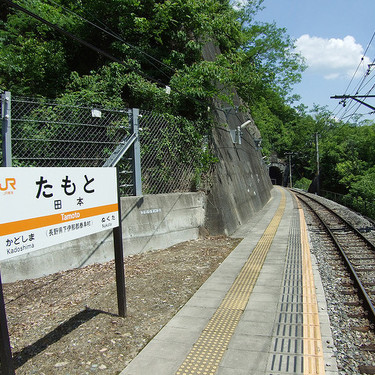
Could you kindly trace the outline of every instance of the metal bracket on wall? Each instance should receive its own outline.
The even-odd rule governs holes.
[[[140,149],[139,132],[140,129],[139,124],[139,109],[134,108],[129,111],[129,120],[130,130],[132,134],[130,136],[126,136],[121,143],[114,151],[104,164],[103,167],[112,167],[116,166],[121,159],[130,148],[132,148],[132,159],[133,187],[133,192],[136,197],[142,195],[141,163]]]
[[[233,144],[241,144],[241,139],[242,133],[240,125],[239,127],[238,125],[237,129],[230,129],[230,133],[232,140]]]
[[[118,145],[114,151],[106,161],[103,165],[103,167],[115,167],[117,164],[132,145],[135,141],[137,138],[137,134],[134,133],[129,136],[128,136],[122,141],[120,145]]]

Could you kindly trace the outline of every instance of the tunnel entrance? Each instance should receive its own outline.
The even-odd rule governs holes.
[[[273,185],[282,185],[283,183],[283,174],[280,169],[280,168],[275,166],[271,166],[270,168],[269,166],[269,174],[271,181]]]

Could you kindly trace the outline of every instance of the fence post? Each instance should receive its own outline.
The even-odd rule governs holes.
[[[133,185],[134,183],[134,196],[141,196],[142,194],[141,164],[140,146],[139,135],[139,109],[134,108],[130,110],[131,132],[136,135],[136,139],[133,144],[132,149],[133,178],[134,178]]]
[[[4,167],[12,167],[12,156],[11,133],[11,93],[7,91],[2,94],[1,101],[1,107],[2,129],[2,156],[3,160],[2,165]]]

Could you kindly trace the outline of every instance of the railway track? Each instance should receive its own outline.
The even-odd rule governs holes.
[[[332,242],[339,252],[341,258],[348,272],[367,314],[367,318],[375,325],[375,244],[366,237],[353,225],[338,212],[333,210],[325,205],[321,202],[306,194],[299,192],[294,192],[297,196],[316,216],[325,230],[330,236]]]
[[[375,243],[374,238],[375,226],[363,225],[363,221],[356,218],[347,208],[333,204],[333,208],[327,207],[327,200],[294,190],[293,191],[312,217],[315,217],[313,229],[321,238],[326,254],[326,259],[334,270],[336,280],[338,281],[339,288],[335,292],[340,295],[339,301],[345,300],[344,305],[340,308],[344,310],[349,322],[345,324],[353,333],[345,333],[344,326],[341,334],[352,338],[350,346],[355,347],[357,370],[352,373],[367,374],[375,374],[375,341],[374,337],[375,329]]]

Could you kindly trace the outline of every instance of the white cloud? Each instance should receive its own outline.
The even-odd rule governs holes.
[[[231,0],[230,2],[233,8],[237,10],[241,9],[245,4],[246,6],[247,0]]]
[[[300,37],[296,40],[296,49],[301,55],[305,57],[308,66],[313,70],[322,74],[325,79],[334,79],[345,76],[350,77],[353,75],[362,59],[364,51],[362,46],[356,42],[354,37],[348,35],[342,39],[330,38],[332,39],[326,39],[305,34]],[[371,62],[369,58],[365,57],[361,68],[357,73],[362,75],[367,66]]]
[[[324,77],[326,80],[332,80],[336,79],[340,77],[340,74],[338,73],[331,73],[329,74],[325,74]]]

